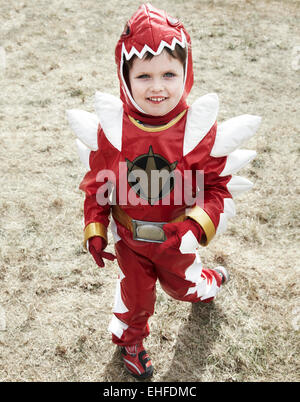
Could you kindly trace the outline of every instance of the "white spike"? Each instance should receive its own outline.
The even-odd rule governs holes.
[[[86,146],[94,151],[98,149],[97,136],[99,121],[96,115],[92,113],[87,112],[83,110],[76,109],[72,109],[66,111],[68,121],[72,130],[74,131],[76,135]]]
[[[181,242],[179,249],[182,254],[186,254],[195,253],[195,252],[199,245],[197,239],[191,230],[187,231],[182,237]]]
[[[233,199],[231,198],[225,198],[224,201],[224,212],[220,214],[220,218],[218,226],[216,232],[216,234],[220,234],[225,232],[227,229],[228,220],[236,215],[235,205]]]
[[[232,198],[225,198],[224,201],[224,212],[226,215],[228,219],[229,219],[235,216],[236,214],[235,206],[234,202]]]
[[[122,134],[123,112],[123,107],[122,103],[120,99],[112,95],[105,93],[100,92],[96,92],[95,99],[95,109],[100,122],[101,127],[103,131],[107,138],[114,147],[121,151],[122,143]]]
[[[113,311],[115,313],[125,313],[129,311],[125,305],[122,299],[121,292],[121,282],[124,277],[125,279],[125,276],[120,268],[119,269],[119,277],[116,284],[116,289],[114,306]]]
[[[192,105],[188,111],[187,118],[184,141],[183,150],[183,154],[184,156],[194,149],[205,136],[209,131],[215,122],[218,114],[219,102],[217,94],[211,93],[198,98]]]
[[[76,139],[77,149],[78,147],[78,153],[81,161],[85,167],[90,171],[89,158],[91,150],[90,148],[89,148],[78,139]]]
[[[195,259],[191,265],[186,269],[185,274],[185,279],[189,281],[193,282],[196,284],[201,281],[202,265],[199,255],[196,253]]]
[[[216,235],[222,234],[222,233],[226,232],[227,228],[227,224],[228,220],[227,216],[225,212],[224,212],[220,214],[220,216],[219,223],[216,231]]]
[[[228,155],[225,167],[224,168],[220,175],[221,176],[225,176],[233,174],[244,167],[245,166],[252,160],[256,157],[257,153],[253,150],[243,150],[239,149],[235,151],[234,151]]]
[[[202,276],[202,269],[203,267],[198,253],[196,252],[196,256],[194,262],[187,268],[185,272],[185,279],[195,284],[193,285],[195,286],[191,286],[188,290],[185,296],[196,293],[197,291],[197,297],[201,297],[203,295],[207,292],[207,279],[204,274]]]
[[[217,283],[215,277],[213,277],[212,282],[209,288],[209,290],[202,298],[201,296],[201,300],[205,300],[212,297],[215,297],[217,293],[218,293],[220,289],[217,285]]]
[[[246,191],[250,190],[253,186],[253,183],[249,180],[240,176],[232,176],[231,180],[227,183],[227,188],[230,193],[234,198]]]
[[[114,315],[111,320],[108,329],[109,331],[119,338],[121,338],[123,334],[123,333],[128,327],[129,326],[120,320]]]
[[[252,115],[245,114],[230,119],[220,124],[218,127],[214,145],[210,154],[214,157],[220,157],[225,156],[232,152],[238,148],[253,136],[257,130],[259,126],[261,121],[261,117]]]
[[[118,233],[117,230],[117,226],[113,218],[114,217],[111,217],[110,226],[111,232],[113,236],[113,240],[114,244],[118,242],[118,241],[122,239],[121,238]]]
[[[220,214],[220,217],[218,226],[216,232],[216,234],[220,234],[224,233],[227,229],[228,220],[236,215],[235,205],[233,200],[230,198],[225,198],[224,201],[224,212]]]

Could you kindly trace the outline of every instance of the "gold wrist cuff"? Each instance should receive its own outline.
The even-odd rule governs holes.
[[[84,246],[86,250],[87,248],[87,243],[88,239],[95,236],[99,236],[105,239],[105,240],[107,244],[107,230],[105,226],[101,223],[97,222],[93,222],[89,224],[88,224],[85,229],[84,232]]]
[[[215,227],[211,219],[207,213],[201,208],[198,206],[194,206],[186,215],[187,217],[192,219],[196,221],[201,226],[205,233],[206,238],[201,240],[200,244],[204,246],[208,245],[208,244],[212,239],[215,235],[216,231]]]

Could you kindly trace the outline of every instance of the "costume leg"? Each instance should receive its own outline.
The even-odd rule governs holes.
[[[219,291],[222,280],[221,276],[214,270],[203,267],[202,263],[198,254],[182,254],[179,250],[173,249],[163,250],[165,251],[161,255],[155,254],[155,266],[157,270],[158,278],[163,289],[171,296],[176,299],[184,301],[195,302],[201,301],[206,302],[213,300],[213,299]]]
[[[156,296],[155,285],[157,278],[153,265],[149,259],[142,255],[134,252],[123,240],[119,240],[115,245],[116,253],[120,270],[119,279],[117,283],[114,311],[114,316],[110,324],[109,329],[112,333],[112,339],[114,343],[124,346],[138,343],[149,335],[148,319],[153,314]]]

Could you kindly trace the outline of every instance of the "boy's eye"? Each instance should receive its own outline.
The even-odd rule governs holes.
[[[164,74],[165,77],[170,78],[175,76],[175,74],[171,72],[168,72]]]
[[[137,77],[139,79],[145,79],[151,77],[147,74],[142,74]]]

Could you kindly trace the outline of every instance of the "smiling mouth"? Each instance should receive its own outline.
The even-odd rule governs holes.
[[[168,98],[166,97],[151,97],[147,98],[147,100],[153,103],[160,103],[166,100]]]

